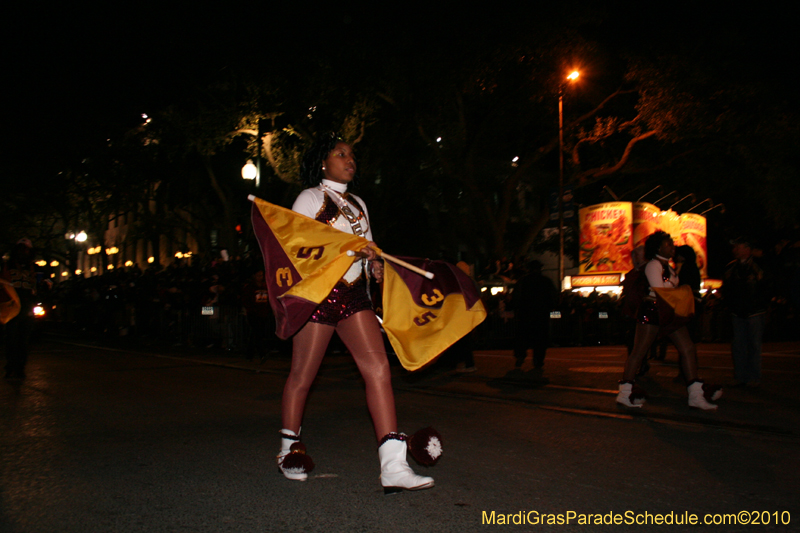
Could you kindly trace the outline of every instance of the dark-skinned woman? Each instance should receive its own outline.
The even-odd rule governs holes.
[[[679,286],[679,278],[669,262],[675,252],[675,246],[671,237],[665,232],[659,231],[651,235],[645,243],[645,255],[648,261],[645,267],[646,282],[649,287],[639,306],[633,349],[627,359],[623,377],[619,384],[617,403],[627,407],[641,407],[644,402],[644,393],[634,386],[634,379],[648,350],[657,337],[661,328],[671,331],[671,324],[660,324],[657,306],[655,288],[674,288]],[[678,350],[682,370],[688,382],[688,403],[690,407],[706,410],[716,410],[718,405],[710,403],[705,396],[704,384],[697,376],[697,355],[696,348],[685,325],[673,330],[668,334]],[[710,392],[711,400],[717,400],[723,392],[719,389]]]
[[[379,324],[367,293],[368,274],[382,282],[383,271],[374,249],[368,246],[330,293],[294,337],[291,370],[284,389],[282,403],[282,444],[278,459],[279,466],[286,477],[295,480],[305,480],[308,474],[301,468],[286,467],[285,462],[292,444],[298,441],[307,395],[316,376],[331,337],[336,332],[350,351],[365,382],[367,404],[374,426],[381,466],[381,483],[387,493],[403,490],[417,490],[434,486],[433,478],[416,475],[406,462],[407,443],[405,435],[398,432],[390,369]],[[300,174],[309,188],[301,192],[293,206],[293,210],[344,232],[360,235],[372,242],[372,232],[366,206],[362,199],[348,192],[348,185],[355,179],[357,167],[352,147],[333,134],[327,134],[319,139],[304,156]]]

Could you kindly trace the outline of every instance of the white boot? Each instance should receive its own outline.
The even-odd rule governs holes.
[[[703,387],[703,382],[699,381],[695,381],[687,387],[688,393],[688,406],[704,410],[715,410],[719,407],[715,404],[709,403],[705,398]]]
[[[409,466],[406,459],[407,445],[405,441],[394,438],[389,438],[378,449],[381,466],[381,472],[380,479],[386,495],[403,490],[417,490],[426,489],[434,486],[434,478],[416,475]]]
[[[645,397],[640,397],[633,393],[633,383],[619,383],[619,392],[616,401],[619,404],[629,407],[641,408],[645,401]],[[631,398],[632,394],[634,398]]]
[[[307,473],[301,468],[285,468],[282,466],[283,460],[286,456],[290,454],[290,448],[292,444],[300,441],[299,435],[288,429],[283,429],[280,431],[281,437],[281,449],[277,458],[277,462],[280,469],[286,478],[293,480],[305,481],[307,478]]]

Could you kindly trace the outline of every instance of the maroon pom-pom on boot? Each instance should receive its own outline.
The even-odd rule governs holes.
[[[293,480],[304,481],[307,479],[307,474],[313,470],[314,466],[313,460],[306,453],[305,445],[299,442],[299,436],[290,430],[284,429],[280,431],[281,437],[281,450],[277,458],[277,462],[280,469],[286,478]]]
[[[639,408],[644,404],[648,394],[641,388],[635,385],[633,381],[619,381],[619,390],[616,402],[622,406]]]
[[[419,463],[426,466],[432,466],[438,461],[442,454],[442,441],[441,436],[433,427],[428,427],[418,431],[407,440],[409,450],[413,458]]]

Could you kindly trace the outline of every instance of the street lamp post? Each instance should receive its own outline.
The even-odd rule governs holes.
[[[559,91],[559,188],[558,199],[559,221],[559,291],[563,289],[564,271],[564,211],[563,200],[564,190],[563,175],[564,161],[563,154],[564,150],[563,141],[563,96],[567,81],[561,84]],[[566,79],[570,81],[577,79],[579,75],[579,71],[573,71]]]
[[[257,124],[256,147],[256,153],[255,164],[252,160],[248,160],[241,170],[243,179],[251,180],[255,180],[255,188],[257,192],[260,185],[260,180],[262,173],[262,159],[261,155],[262,145],[262,122],[259,118]]]
[[[76,273],[82,269],[79,268],[80,258],[80,250],[77,243],[85,243],[88,237],[85,231],[81,231],[77,233],[69,233],[64,236],[68,242],[67,249],[67,263],[73,274],[78,274]]]

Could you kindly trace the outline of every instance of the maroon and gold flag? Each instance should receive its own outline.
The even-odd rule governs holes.
[[[303,326],[316,308],[328,295],[356,259],[347,255],[348,251],[358,252],[369,243],[365,238],[339,231],[315,220],[256,198],[251,198],[253,227],[263,255],[270,302],[276,318],[276,334],[283,339],[289,338]],[[430,280],[401,266],[386,261],[383,299],[384,329],[401,362],[406,369],[415,370],[428,363],[484,320],[486,312],[480,299],[480,294],[471,278],[456,267],[441,261],[431,261],[415,258],[403,258],[409,263],[433,273],[435,278]]]
[[[487,315],[480,298],[480,293],[471,278],[455,266],[445,262],[403,257],[404,261],[434,274],[434,279],[429,279],[394,263],[385,261],[383,297],[383,327],[402,365],[409,370],[415,370],[424,366],[482,322]]]
[[[12,284],[3,279],[0,279],[0,324],[5,324],[17,316],[21,308],[20,300]]]
[[[289,338],[302,327],[316,308],[328,295],[356,259],[347,255],[348,251],[358,252],[369,243],[365,238],[339,231],[327,225],[290,210],[269,203],[251,196],[253,228],[263,255],[270,302],[276,318],[276,335],[283,339]]]

